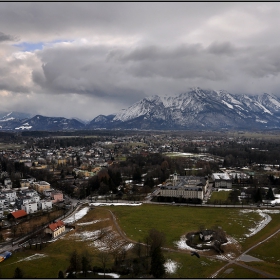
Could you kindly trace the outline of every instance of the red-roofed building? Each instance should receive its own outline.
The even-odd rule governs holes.
[[[18,211],[13,212],[8,215],[8,219],[9,218],[19,219],[24,217],[27,216],[27,215],[26,211],[22,210],[18,210]]]
[[[45,233],[51,234],[52,236],[52,238],[54,238],[60,235],[64,232],[65,232],[65,225],[63,221],[60,220],[55,223],[50,224],[45,230]]]

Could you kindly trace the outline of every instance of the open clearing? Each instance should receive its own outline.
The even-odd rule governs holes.
[[[93,210],[87,206],[77,212],[76,217],[68,219],[76,225],[76,229],[69,232],[54,242],[50,243],[41,250],[29,249],[13,254],[11,258],[0,264],[1,273],[3,278],[12,278],[16,267],[20,267],[23,271],[26,278],[57,278],[59,270],[66,271],[69,264],[70,254],[76,249],[79,254],[87,251],[91,258],[91,264],[101,266],[98,254],[101,250],[109,251],[118,246],[126,249],[128,258],[134,247],[133,243],[123,239],[118,233],[115,227],[112,216],[107,209],[111,210],[115,215],[118,223],[128,238],[137,241],[143,241],[151,227],[166,233],[166,246],[177,251],[164,251],[168,278],[207,278],[224,265],[226,259],[232,259],[236,257],[253,243],[263,239],[263,236],[267,236],[276,229],[280,227],[279,218],[280,214],[276,211],[266,213],[273,219],[263,228],[265,217],[260,214],[264,214],[265,210],[259,211],[243,211],[246,209],[228,208],[218,208],[184,207],[140,204],[134,207],[128,206],[106,206],[101,207],[95,206]],[[180,239],[184,245],[184,235],[190,231],[197,231],[201,225],[210,228],[214,226],[221,226],[229,236],[228,241],[224,246],[225,253],[217,259],[213,258],[216,254],[206,251],[201,253],[201,258],[192,257],[188,248],[177,246]],[[238,266],[232,265],[226,268],[235,268],[227,273],[223,272],[216,277],[226,278],[238,278],[242,275],[259,279],[259,275]],[[248,254],[263,260],[261,263],[264,271],[271,271],[279,269],[279,264],[272,264],[272,259],[264,259],[264,256],[251,250]],[[277,237],[271,240],[271,245],[266,247],[265,254],[277,255]],[[256,262],[245,263],[253,267]],[[253,232],[250,237],[245,236]],[[110,263],[114,262],[111,258]]]

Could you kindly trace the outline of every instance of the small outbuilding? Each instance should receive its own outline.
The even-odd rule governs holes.
[[[63,221],[59,220],[56,222],[51,224],[45,229],[45,233],[53,235],[52,236],[52,238],[55,238],[60,235],[64,232],[65,232],[65,225]]]

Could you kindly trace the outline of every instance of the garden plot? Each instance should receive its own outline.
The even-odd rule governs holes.
[[[100,238],[94,240],[92,244],[94,247],[101,251],[106,251],[108,252],[118,250],[124,250],[126,251],[130,249],[135,245],[122,239],[119,235],[119,234],[114,231],[110,229],[109,229],[101,235]]]

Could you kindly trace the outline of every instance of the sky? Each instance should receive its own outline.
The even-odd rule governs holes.
[[[99,114],[107,115],[115,113],[146,97],[154,95],[165,96],[176,96],[194,87],[216,90],[222,89],[234,94],[260,94],[265,92],[280,97],[280,16],[280,3],[273,2],[147,2],[11,2],[0,2],[0,112],[14,111],[71,118],[76,117],[85,120],[91,120]]]

